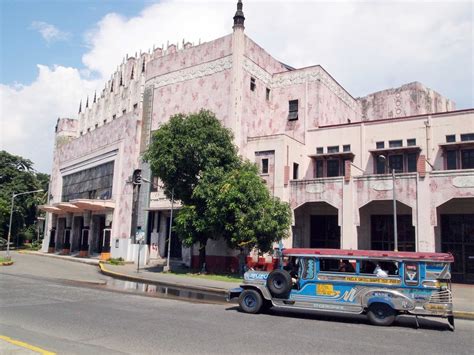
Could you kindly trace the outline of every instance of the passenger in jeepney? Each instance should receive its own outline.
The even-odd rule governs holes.
[[[378,262],[374,270],[374,275],[375,273],[377,277],[388,277],[388,275],[387,271],[383,270]]]
[[[298,261],[296,257],[290,256],[287,263],[284,267],[285,270],[289,272],[290,276],[291,276],[293,285],[295,285],[297,284],[298,274]]]
[[[340,260],[339,265],[338,271],[341,272],[355,273],[355,270],[352,264],[346,259],[342,260]]]

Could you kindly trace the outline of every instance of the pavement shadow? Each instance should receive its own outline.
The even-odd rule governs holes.
[[[293,310],[288,310],[272,308],[262,313],[275,317],[289,317],[299,319],[303,319],[351,324],[360,324],[371,325],[366,316],[362,314],[351,314],[327,313],[323,313],[315,311]],[[414,329],[439,331],[441,332],[453,330],[447,321],[422,318],[418,317],[419,327],[417,327],[415,316],[403,315],[399,315],[391,327],[413,328]],[[237,304],[226,308],[226,311],[233,311],[242,312]]]

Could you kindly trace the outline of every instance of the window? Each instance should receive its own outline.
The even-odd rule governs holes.
[[[138,103],[136,103],[133,105],[133,109],[136,110],[138,107]]]
[[[390,141],[389,142],[389,147],[392,148],[398,147],[402,147],[402,140],[392,140]]]
[[[457,169],[457,151],[455,150],[449,150],[445,152],[446,162],[446,169],[449,170],[453,170]]]
[[[91,127],[87,128],[87,132],[90,132],[90,128]]]
[[[293,178],[294,180],[298,179],[298,175],[299,165],[298,163],[293,163]]]
[[[116,119],[116,115],[114,114],[112,117],[113,120]]]
[[[338,153],[339,151],[339,146],[331,146],[327,148],[328,153]]]
[[[250,82],[250,89],[251,91],[255,91],[256,87],[256,85],[255,78],[251,77]]]
[[[322,160],[317,160],[316,163],[316,178],[320,178],[324,176],[324,161]]]
[[[270,99],[270,94],[271,90],[268,88],[266,88],[266,100],[269,101]]]
[[[127,114],[126,113],[126,109],[123,109],[122,112],[123,115]]]
[[[389,276],[399,276],[398,266],[398,262],[394,261],[378,260],[360,260],[360,274],[370,274],[375,275],[377,274],[376,269],[377,265]]]
[[[418,154],[416,153],[410,153],[406,155],[407,163],[407,171],[410,172],[416,172],[417,170],[417,158]]]
[[[376,159],[376,173],[379,174],[385,174],[385,161],[384,161],[377,156]]]
[[[262,168],[261,173],[264,174],[268,174],[268,160],[269,159],[266,158],[262,159]]]
[[[468,134],[461,134],[461,141],[474,141],[474,133],[470,133]]]
[[[389,158],[389,162],[390,172],[394,170],[395,170],[396,173],[400,173],[404,171],[403,166],[403,156],[402,154],[398,154],[396,155],[390,155]]]
[[[351,150],[351,146],[349,145],[343,145],[343,152],[350,152]]]
[[[298,100],[290,100],[289,103],[289,111],[288,120],[297,120],[298,118]]]
[[[461,150],[461,168],[464,169],[474,169],[474,149],[468,149],[464,150]]]
[[[341,259],[319,259],[320,263],[320,271],[323,272],[334,272],[355,273],[356,271],[356,267],[355,269],[356,262],[355,260]]]
[[[96,123],[95,126],[95,128],[98,128],[98,123]]]
[[[407,139],[407,146],[416,146],[416,139],[412,138],[414,139]]]
[[[104,126],[107,122],[107,120],[105,118],[103,121]]]
[[[338,159],[329,159],[331,160],[327,160],[327,176],[329,177],[333,177],[340,176],[339,168],[340,166],[340,160]]]
[[[323,154],[324,152],[324,148],[322,147],[317,147],[316,149],[316,153],[319,154]]]
[[[83,135],[83,131],[81,131],[80,133],[81,137]]]
[[[454,135],[446,135],[446,141],[447,143],[451,143],[456,141],[456,136]]]
[[[378,141],[380,142],[376,142],[376,149],[384,149],[385,145],[383,141]]]

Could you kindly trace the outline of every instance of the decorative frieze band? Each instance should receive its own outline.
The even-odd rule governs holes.
[[[146,86],[148,87],[153,85],[155,88],[159,88],[168,85],[186,81],[207,76],[226,70],[231,69],[232,65],[232,56],[229,56],[213,61],[180,70],[166,74],[154,77],[146,82]]]
[[[310,82],[320,81],[322,83],[332,92],[337,96],[347,105],[352,109],[355,110],[357,105],[356,101],[338,84],[319,66],[309,69],[289,71],[272,75],[247,58],[244,59],[244,69],[250,74],[260,80],[266,85],[271,88],[278,88]]]

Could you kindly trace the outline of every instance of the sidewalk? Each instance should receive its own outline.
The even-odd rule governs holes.
[[[120,266],[100,263],[100,269],[102,274],[116,278],[143,283],[156,284],[177,288],[194,290],[219,295],[225,295],[229,288],[238,287],[239,283],[212,280],[195,277],[162,273],[162,267],[158,266],[149,266],[141,267],[137,274],[136,264],[127,264]],[[456,318],[470,319],[474,320],[474,285],[460,284],[452,284],[454,310]],[[40,255],[69,261],[82,262],[99,265],[99,260],[95,259],[85,259],[72,256],[63,256],[38,252],[25,252],[31,254]]]

